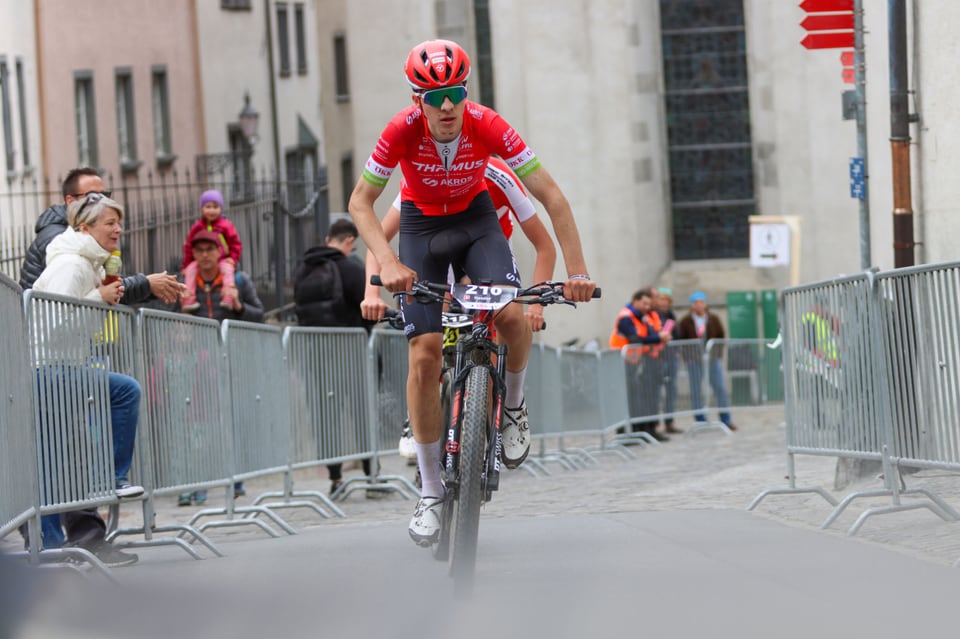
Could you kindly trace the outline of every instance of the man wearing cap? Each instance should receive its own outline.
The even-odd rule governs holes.
[[[196,286],[196,307],[189,310],[181,307],[180,311],[191,315],[213,319],[219,321],[230,319],[261,323],[264,319],[264,309],[249,275],[239,270],[235,272],[233,285],[224,282],[224,278],[219,265],[223,249],[219,233],[203,230],[196,233],[191,241],[194,260],[197,266]],[[206,496],[205,490],[192,494],[188,493],[181,495],[178,504],[189,505],[191,497],[198,503],[204,503]],[[234,497],[246,495],[243,482],[236,482],[234,486]],[[222,302],[226,299],[231,300],[226,306]]]
[[[690,296],[690,311],[680,321],[678,329],[680,339],[698,339],[706,343],[712,339],[725,339],[725,331],[719,318],[707,310],[707,296],[698,290]],[[722,359],[722,346],[711,350],[709,360],[708,378],[720,412],[719,418],[731,432],[737,429],[731,420],[728,397],[726,392]],[[698,357],[688,357],[686,362],[688,371],[692,406],[695,411],[703,408],[702,389],[702,359]],[[706,422],[706,415],[702,412],[695,415],[697,422]]]
[[[194,258],[197,264],[197,298],[198,308],[189,311],[182,309],[180,310],[196,316],[210,318],[219,321],[226,319],[236,319],[254,322],[262,322],[264,318],[264,309],[249,275],[241,271],[236,272],[234,285],[225,284],[219,266],[219,262],[223,248],[218,233],[210,231],[199,231],[192,239],[192,249]],[[232,299],[232,305],[225,307],[220,304],[224,298]]]

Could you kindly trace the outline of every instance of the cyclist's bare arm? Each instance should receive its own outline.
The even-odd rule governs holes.
[[[348,209],[362,239],[381,266],[380,276],[384,286],[390,292],[409,290],[417,277],[415,271],[402,264],[390,246],[373,206],[383,189],[373,185],[361,178],[358,182],[350,198]]]
[[[591,279],[568,279],[573,275],[588,275],[579,235],[569,203],[557,184],[543,165],[528,174],[520,178],[529,192],[542,203],[550,216],[552,225],[563,255],[568,277],[565,284],[564,297],[575,302],[589,301],[596,286]]]
[[[536,252],[536,257],[532,284],[552,280],[556,262],[556,249],[552,238],[538,215],[534,215],[520,224],[521,230],[534,247]],[[526,306],[524,312],[533,331],[540,331],[543,327],[543,317],[544,305],[533,304]]]
[[[370,276],[375,275],[380,275],[381,267],[373,252],[368,249],[366,255],[366,280],[364,298],[361,304],[362,317],[368,320],[377,320],[382,319],[385,311],[388,307],[381,295],[381,287],[370,284]],[[399,230],[400,212],[392,205],[380,223],[385,239],[389,242],[395,237]]]

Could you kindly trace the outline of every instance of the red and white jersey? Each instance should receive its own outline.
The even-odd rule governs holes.
[[[525,192],[521,182],[502,159],[493,156],[489,161],[484,175],[489,193],[496,209],[500,225],[505,236],[509,239],[513,231],[513,225],[511,215],[521,224],[532,217],[537,213],[534,205]],[[399,193],[392,204],[395,209],[400,210],[402,197]]]
[[[442,160],[420,108],[414,104],[394,116],[382,132],[374,150],[367,161],[362,174],[363,178],[375,186],[384,187],[398,164],[405,175],[400,197],[404,201],[411,201],[426,215],[445,215],[464,211],[476,195],[487,188],[484,176],[489,157],[494,154],[503,157],[509,169],[522,177],[540,166],[539,160],[514,129],[497,112],[467,100],[463,118],[463,127],[457,141],[456,154],[452,159]]]

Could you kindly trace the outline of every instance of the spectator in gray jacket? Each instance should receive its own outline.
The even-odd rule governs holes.
[[[46,266],[46,249],[50,242],[67,229],[67,206],[73,201],[84,198],[91,193],[99,193],[109,197],[111,193],[106,190],[101,177],[95,169],[88,167],[82,167],[70,170],[62,185],[64,204],[54,204],[41,214],[35,225],[36,237],[29,247],[21,269],[19,284],[25,290],[31,288]],[[175,276],[162,272],[149,275],[137,274],[123,277],[124,293],[121,304],[136,304],[145,302],[154,297],[168,304],[175,303],[185,291],[185,287],[177,281]]]

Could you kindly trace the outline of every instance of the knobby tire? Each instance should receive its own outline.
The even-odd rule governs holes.
[[[452,515],[450,570],[455,586],[455,593],[468,594],[472,589],[476,558],[480,509],[483,496],[482,480],[486,445],[487,428],[490,411],[489,374],[484,367],[475,367],[470,372],[465,382],[459,461],[459,488],[457,502]]]
[[[432,546],[432,553],[434,558],[439,561],[449,561],[451,516],[452,512],[452,500],[448,494],[441,511],[441,528],[437,543]],[[453,388],[453,372],[450,368],[443,370],[440,389],[441,394],[442,436],[440,441],[441,451],[445,449],[447,434],[451,419],[451,407]],[[441,452],[441,461],[445,460],[445,452]]]

